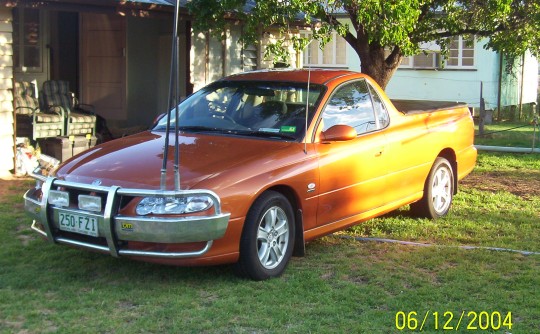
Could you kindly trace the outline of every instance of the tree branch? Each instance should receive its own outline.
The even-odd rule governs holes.
[[[446,31],[434,33],[429,36],[436,38],[444,38],[468,34],[483,36],[485,37],[490,36],[497,32],[507,31],[508,27],[502,24],[494,29],[490,30],[484,30],[468,28],[463,29],[455,31]]]
[[[388,66],[392,67],[397,66],[396,64],[400,61],[402,56],[400,47],[399,46],[395,46],[392,51],[388,56],[385,61],[387,65]]]
[[[335,16],[330,13],[325,11],[324,16],[320,18],[325,22],[333,27],[337,31],[336,27],[343,27],[343,25]],[[359,38],[356,36],[354,36],[348,29],[343,37],[349,45],[350,45],[354,48],[356,48],[359,42]],[[363,33],[363,27],[357,23],[356,15],[354,10],[350,10],[349,13],[353,26],[357,32],[358,35],[364,35],[359,33],[359,28]]]
[[[357,35],[355,36],[348,31],[345,37],[346,41],[356,50],[367,49],[369,48],[369,40],[367,36],[363,25],[358,22],[358,18],[357,11],[358,9],[351,5],[344,5],[344,8],[347,12],[349,16]]]
[[[418,22],[422,22],[424,19],[430,12],[431,4],[432,6],[433,2],[429,3],[425,3],[421,8],[421,12],[418,18]]]

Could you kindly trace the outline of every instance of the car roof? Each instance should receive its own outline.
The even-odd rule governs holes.
[[[330,81],[338,78],[353,77],[366,77],[366,75],[361,73],[346,70],[324,69],[278,69],[280,70],[271,69],[269,70],[262,70],[246,72],[233,75],[223,78],[220,80],[229,81],[272,81],[295,82],[307,82],[309,77],[310,82],[314,84],[325,84]]]

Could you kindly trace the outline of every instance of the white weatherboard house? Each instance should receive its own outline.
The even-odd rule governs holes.
[[[460,36],[453,42],[448,60],[441,60],[437,51],[406,58],[395,74],[387,87],[387,93],[393,98],[402,99],[445,100],[452,100],[463,101],[476,108],[480,106],[480,97],[481,85],[483,86],[482,93],[487,110],[496,110],[500,102],[501,107],[518,105],[520,101],[524,104],[535,103],[537,99],[538,71],[538,60],[529,54],[523,58],[517,60],[514,66],[507,68],[505,59],[498,53],[485,49],[486,39],[477,40],[468,43]],[[436,62],[444,63],[443,67]],[[501,68],[501,59],[503,63]]]
[[[519,105],[520,101],[524,104],[536,102],[537,98],[538,76],[538,62],[536,58],[526,54],[522,68],[523,59],[518,59],[513,67],[507,68],[505,59],[498,53],[485,49],[486,39],[465,40],[461,36],[455,38],[451,46],[449,58],[445,61],[440,54],[440,48],[435,44],[427,44],[420,46],[427,52],[411,57],[405,57],[386,88],[387,94],[394,99],[412,99],[467,102],[471,107],[479,108],[480,104],[480,90],[483,83],[483,96],[487,110],[497,109],[499,102],[502,107]],[[321,50],[317,42],[312,42],[303,54],[303,67],[319,67],[340,68],[358,71],[362,70],[359,58],[353,49],[346,43],[344,39],[334,33],[334,38]]]

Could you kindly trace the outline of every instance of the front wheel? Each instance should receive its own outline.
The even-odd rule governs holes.
[[[237,274],[256,280],[262,280],[281,275],[290,260],[294,246],[295,227],[293,209],[286,197],[276,191],[267,191],[258,198],[250,209],[245,221],[240,246],[240,258],[235,268]]]
[[[424,186],[424,195],[422,199],[415,203],[411,204],[411,211],[416,215],[422,217],[434,219],[439,218],[447,214],[451,206],[454,192],[454,173],[451,165],[447,159],[441,157],[437,157]]]

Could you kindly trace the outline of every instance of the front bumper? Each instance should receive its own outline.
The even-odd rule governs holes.
[[[34,220],[32,229],[46,237],[51,243],[59,243],[108,253],[115,257],[123,256],[165,258],[171,259],[196,257],[201,256],[209,251],[214,240],[223,237],[228,226],[230,214],[221,212],[220,198],[214,193],[208,190],[182,190],[176,191],[133,189],[123,188],[117,186],[107,187],[90,185],[59,180],[53,177],[46,177],[39,175],[33,175],[41,184],[41,198],[33,196],[38,188],[29,190],[24,196],[25,209]],[[205,216],[160,217],[130,216],[119,214],[122,198],[154,196],[173,197],[189,196],[204,195],[211,197],[214,202],[213,214]],[[58,207],[49,203],[48,199],[50,190],[60,188],[71,193],[91,193],[102,197],[106,206],[99,212],[92,212],[81,210],[77,207]],[[97,236],[90,237],[73,233],[67,233],[60,228],[59,219],[59,212],[87,217],[96,221],[98,226]],[[202,249],[191,251],[174,252],[158,250],[129,249],[129,242],[141,242],[161,244],[161,245],[206,242]]]

